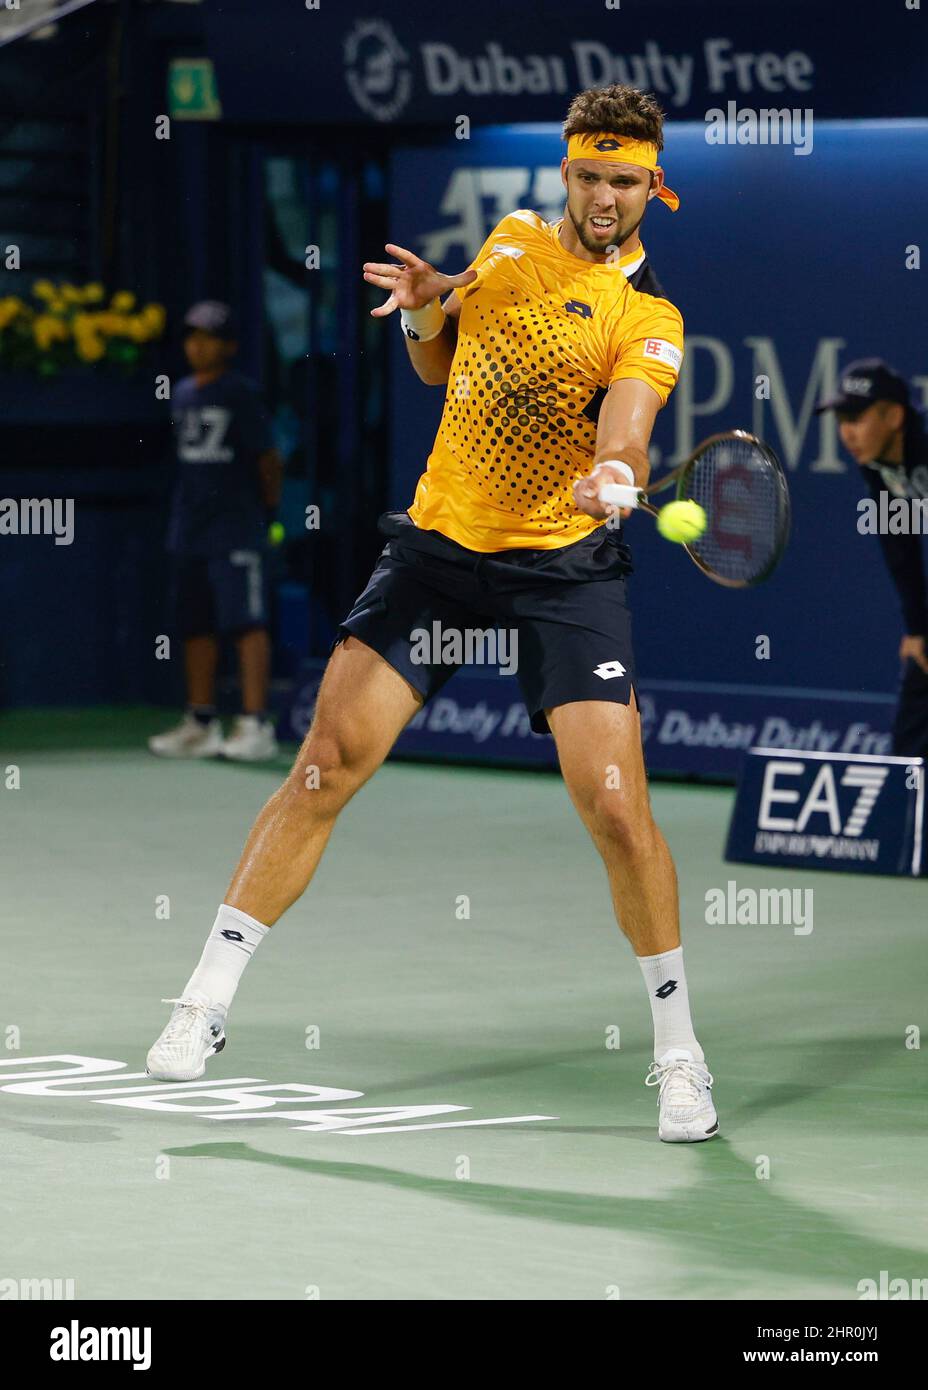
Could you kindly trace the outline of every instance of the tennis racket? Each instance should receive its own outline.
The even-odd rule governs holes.
[[[656,517],[659,510],[649,498],[676,485],[676,499],[696,501],[706,512],[707,524],[703,535],[683,545],[693,561],[708,578],[729,588],[747,588],[768,579],[784,553],[790,530],[790,503],[786,476],[773,450],[752,434],[740,429],[713,435],[700,444],[691,456],[666,476],[641,491],[632,485],[608,483],[599,488],[599,498],[604,503],[636,508]]]

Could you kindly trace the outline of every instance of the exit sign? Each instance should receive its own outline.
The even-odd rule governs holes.
[[[180,58],[171,60],[168,79],[169,112],[174,119],[218,120],[222,113],[217,91],[213,64],[210,58]]]

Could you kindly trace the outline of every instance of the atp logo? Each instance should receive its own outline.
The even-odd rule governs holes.
[[[566,312],[575,314],[588,319],[592,317],[593,311],[590,305],[576,299],[571,299],[565,303],[564,307]]]

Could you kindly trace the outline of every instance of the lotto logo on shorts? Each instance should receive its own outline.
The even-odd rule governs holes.
[[[650,338],[645,341],[643,352],[643,356],[662,361],[673,367],[675,372],[679,372],[683,358],[682,352],[669,342],[665,340]]]
[[[605,662],[601,662],[593,671],[592,673],[604,680],[626,675],[626,669],[621,663],[616,660]]]

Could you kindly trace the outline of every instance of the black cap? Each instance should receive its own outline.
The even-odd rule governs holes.
[[[871,358],[855,361],[844,368],[841,375],[838,394],[820,403],[815,410],[815,414],[834,409],[859,414],[876,401],[888,401],[906,406],[910,403],[907,381],[880,359]]]
[[[196,303],[188,310],[184,318],[185,327],[200,329],[215,336],[229,340],[235,339],[236,333],[232,311],[229,305],[216,300],[207,300]]]

